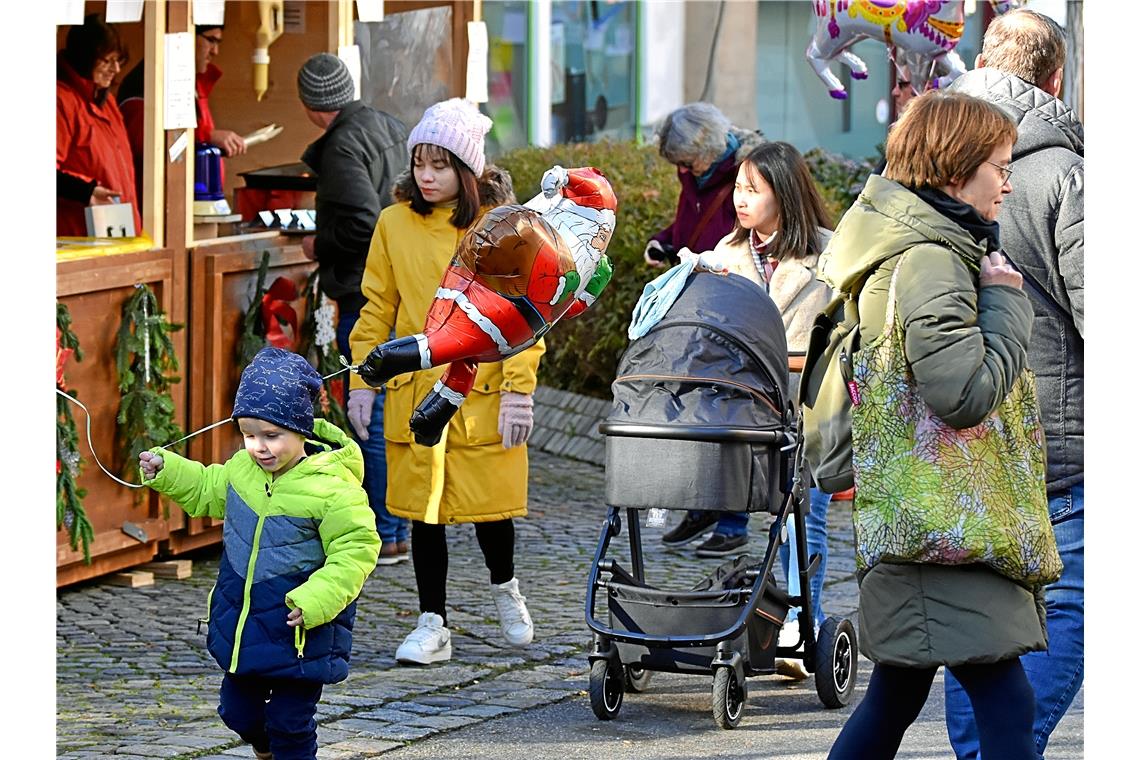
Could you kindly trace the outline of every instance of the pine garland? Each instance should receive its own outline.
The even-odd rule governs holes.
[[[319,272],[315,269],[306,283],[304,291],[307,306],[305,319],[301,327],[298,352],[314,363],[319,373],[323,378],[342,369],[338,359],[339,355],[336,344],[335,307],[331,300],[318,289]],[[323,417],[347,432],[349,423],[341,401],[344,396],[345,375],[323,380],[319,409],[314,409],[316,416]]]
[[[250,305],[243,316],[240,334],[236,350],[236,366],[239,374],[253,359],[259,351],[267,345],[265,326],[261,317],[262,300],[266,291],[265,282],[267,276],[270,256],[269,251],[265,251],[260,262],[254,295]]]
[[[81,543],[85,562],[91,564],[90,544],[94,539],[93,527],[82,505],[87,490],[78,487],[77,482],[81,467],[81,460],[78,450],[78,436],[75,422],[71,413],[69,400],[57,394],[57,530],[65,525],[69,533],[69,544],[74,551]],[[67,390],[63,381],[62,370],[67,358],[73,354],[77,361],[82,360],[83,355],[77,338],[70,328],[71,320],[69,311],[65,305],[57,301],[57,389]],[[69,395],[78,396],[72,389]]]
[[[122,306],[122,319],[116,340],[115,357],[120,395],[117,435],[124,480],[138,482],[136,459],[139,452],[168,443],[182,436],[182,430],[174,421],[174,404],[169,387],[179,382],[181,378],[167,374],[179,370],[178,362],[170,334],[182,329],[184,325],[168,323],[160,308],[153,290],[145,284],[136,284],[135,293]]]

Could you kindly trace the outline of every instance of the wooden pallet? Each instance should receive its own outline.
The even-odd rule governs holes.
[[[160,561],[152,562],[144,565],[139,569],[151,572],[154,576],[167,579],[180,580],[187,579],[192,576],[192,560],[186,559],[179,559],[177,560]]]
[[[120,586],[135,588],[154,585],[154,575],[151,571],[135,570],[133,571],[123,572],[117,573],[107,576],[102,580],[109,585]]]

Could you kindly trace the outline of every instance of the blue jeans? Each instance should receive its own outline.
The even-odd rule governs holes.
[[[822,588],[828,560],[828,543],[827,514],[832,495],[813,487],[810,491],[810,511],[805,517],[807,552],[809,559],[814,554],[820,554],[820,565],[810,582],[810,590],[813,609],[814,625],[818,628],[825,619],[822,609]],[[779,556],[787,581],[788,593],[793,596],[800,594],[799,575],[797,556],[790,548],[795,546],[796,537],[794,521],[790,514],[787,522],[788,534],[788,542],[780,546]],[[788,611],[788,620],[794,619],[800,609],[796,607]]]
[[[348,431],[361,447],[364,460],[364,470],[363,487],[368,496],[369,503],[376,517],[376,525],[383,544],[394,543],[407,540],[409,535],[409,520],[392,516],[386,509],[387,472],[385,442],[383,428],[384,392],[381,388],[376,394],[368,430],[369,438],[361,441],[350,425]],[[359,311],[340,314],[337,326],[337,348],[348,360],[352,359],[349,341],[350,334],[359,316]],[[347,397],[347,377],[345,383]]]
[[[1045,588],[1048,647],[1047,652],[1030,652],[1020,658],[1036,697],[1034,736],[1037,754],[1042,758],[1051,733],[1067,710],[1083,682],[1084,606],[1083,548],[1084,544],[1083,515],[1083,483],[1049,500],[1049,509],[1060,556],[1064,565],[1061,578]],[[946,719],[948,734],[958,758],[968,760],[980,758],[978,736],[970,703],[959,683],[948,672],[945,677]]]
[[[225,724],[259,752],[271,751],[275,760],[312,760],[316,757],[317,743],[315,712],[323,687],[321,683],[290,679],[274,679],[251,675],[241,676],[225,673],[221,686],[218,712]]]

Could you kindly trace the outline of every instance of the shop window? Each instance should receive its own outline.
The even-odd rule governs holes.
[[[626,139],[634,137],[636,90],[636,4],[630,0],[601,2],[597,0],[557,0],[552,4],[551,45],[552,83],[551,87],[552,137],[555,143],[593,141],[603,138]]]
[[[487,137],[486,152],[492,158],[509,150],[527,145],[528,62],[527,57],[528,26],[529,20],[527,3],[523,0],[508,0],[504,2],[487,2],[482,5],[489,39],[488,91],[489,101],[480,107],[492,120],[494,125]]]

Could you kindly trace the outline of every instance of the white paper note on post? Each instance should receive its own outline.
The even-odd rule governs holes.
[[[180,32],[165,35],[165,95],[164,126],[167,130],[192,128],[196,127],[195,92],[195,44],[193,36],[190,32]]]
[[[183,131],[178,138],[174,141],[168,150],[170,162],[174,163],[180,160],[188,147],[189,141],[189,132]]]
[[[338,49],[338,56],[346,65],[352,77],[354,84],[354,99],[361,99],[361,81],[362,71],[360,50],[358,46],[354,44],[353,45],[341,46]]]
[[[224,0],[194,0],[192,5],[193,17],[193,21],[195,25],[220,25],[224,24]]]
[[[106,0],[106,23],[132,23],[141,21],[143,13],[143,0]]]
[[[383,0],[356,0],[357,14],[359,22],[380,22],[384,20],[384,13]]]
[[[84,0],[57,0],[56,9],[56,25],[83,25],[85,5]]]
[[[472,21],[467,23],[469,50],[467,62],[466,99],[475,103],[484,103],[488,101],[488,39],[486,23],[480,21]]]

